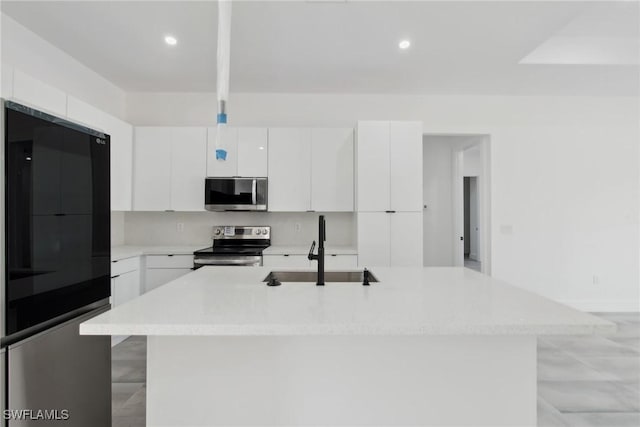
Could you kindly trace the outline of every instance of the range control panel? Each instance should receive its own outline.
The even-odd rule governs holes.
[[[270,239],[270,226],[213,226],[213,239]]]

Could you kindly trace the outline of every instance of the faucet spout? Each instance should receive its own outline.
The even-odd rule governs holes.
[[[315,247],[316,242],[315,241],[312,243],[308,257],[309,260],[315,260],[318,262],[317,279],[316,286],[323,286],[325,283],[324,279],[325,267],[325,252],[324,243],[326,239],[326,224],[324,215],[320,215],[319,218],[318,247],[318,251],[317,255],[313,254]]]

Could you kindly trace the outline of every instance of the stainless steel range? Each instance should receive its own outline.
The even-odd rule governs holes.
[[[205,249],[199,250],[194,252],[194,269],[209,265],[218,266],[262,266],[262,251],[270,246],[270,233],[271,231],[269,226],[215,226],[213,229],[213,246]]]

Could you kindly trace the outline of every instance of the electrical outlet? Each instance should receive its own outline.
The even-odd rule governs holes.
[[[295,223],[294,226],[294,230],[297,234],[298,233],[301,231],[301,224],[299,223]]]
[[[177,232],[184,232],[184,223],[180,222],[179,221],[176,225],[176,228]]]

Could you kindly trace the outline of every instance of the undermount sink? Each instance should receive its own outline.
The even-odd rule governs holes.
[[[269,282],[274,279],[280,282],[311,282],[315,283],[317,279],[317,271],[272,271],[264,278],[263,282]],[[325,271],[324,276],[325,282],[355,282],[362,283],[364,278],[364,272],[361,270],[357,271]],[[377,278],[369,271],[369,282],[378,282]]]

